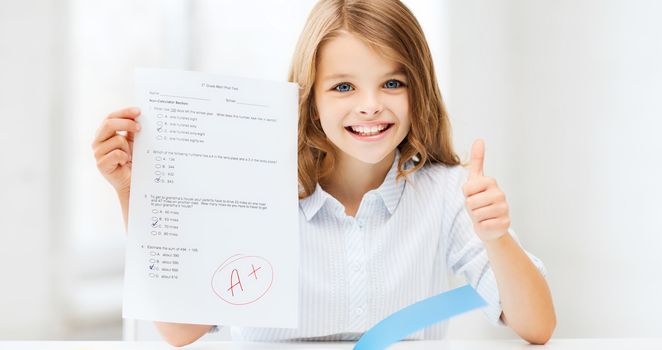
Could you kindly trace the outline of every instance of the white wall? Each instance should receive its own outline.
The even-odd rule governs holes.
[[[658,316],[662,310],[662,279],[658,276],[661,263],[662,231],[657,220],[660,209],[662,166],[660,162],[662,119],[662,39],[662,3],[655,1],[486,1],[464,0],[450,2],[450,86],[446,93],[455,128],[456,144],[466,155],[473,137],[484,137],[487,143],[486,172],[497,177],[508,195],[514,226],[526,248],[541,258],[546,264],[558,314],[557,337],[662,336],[662,325]]]
[[[0,264],[1,268],[0,289],[0,339],[11,335],[22,338],[32,338],[48,336],[56,332],[55,311],[53,302],[52,274],[54,267],[50,264],[53,254],[54,238],[46,234],[55,221],[52,215],[51,179],[52,158],[50,126],[55,122],[55,83],[59,78],[59,72],[53,70],[53,63],[59,53],[56,45],[58,36],[50,30],[56,21],[52,15],[56,10],[54,1],[44,0],[31,0],[19,2],[0,2],[0,143],[0,158],[2,162],[0,174]]]

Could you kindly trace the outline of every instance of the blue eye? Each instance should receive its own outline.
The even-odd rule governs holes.
[[[405,85],[401,82],[397,80],[393,79],[389,80],[383,86],[390,89],[397,88],[404,86]]]
[[[335,86],[334,89],[335,90],[339,92],[348,92],[352,88],[350,84],[346,83],[342,83]]]

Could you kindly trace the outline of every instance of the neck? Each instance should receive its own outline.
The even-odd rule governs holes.
[[[375,164],[364,163],[340,151],[337,152],[337,157],[335,166],[331,174],[320,182],[321,187],[345,206],[347,214],[352,215],[358,210],[358,206],[365,193],[380,186],[383,182],[395,158],[395,150],[382,160]]]

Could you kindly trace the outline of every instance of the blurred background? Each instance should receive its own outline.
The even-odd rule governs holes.
[[[485,173],[496,178],[508,196],[514,228],[526,249],[541,258],[546,265],[558,315],[557,337],[662,337],[661,216],[662,88],[662,2],[650,0],[616,1],[582,0],[531,1],[523,0],[404,0],[422,23],[434,55],[439,81],[452,121],[456,150],[467,161],[471,144],[478,136],[487,142]],[[55,0],[0,1],[0,266],[0,339],[120,339],[124,336],[151,339],[158,337],[149,322],[123,322],[120,314],[125,236],[119,205],[111,188],[97,172],[90,144],[101,121],[109,112],[133,104],[133,71],[135,67],[175,68],[284,81],[296,40],[314,1],[117,0],[113,1]],[[451,322],[451,338],[516,338],[511,330],[491,327],[480,313],[471,313]]]

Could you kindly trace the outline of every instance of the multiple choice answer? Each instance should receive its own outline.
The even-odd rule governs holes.
[[[164,150],[150,150],[153,155],[154,177],[154,182],[158,184],[175,184],[176,180],[176,164],[178,159],[183,157],[190,158],[201,158],[211,160],[220,160],[240,162],[247,162],[265,165],[274,165],[278,163],[277,160],[255,158],[246,156],[236,156],[220,154],[199,153],[191,152],[165,151]]]
[[[166,210],[154,208],[152,211],[153,216],[151,218],[149,225],[150,233],[152,236],[175,237],[179,237],[179,221],[180,223],[179,215],[179,211],[173,210]]]
[[[236,119],[249,121],[273,123],[278,121],[277,117],[254,114],[246,114],[218,112],[211,112],[199,110],[176,108],[170,108],[157,106],[153,108],[156,113],[157,120],[155,134],[156,141],[171,141],[186,142],[196,144],[206,142],[207,133],[200,130],[199,122],[204,118],[219,118]]]
[[[175,171],[176,167],[175,162],[177,160],[173,157],[168,155],[163,152],[153,152],[154,156],[154,182],[160,184],[175,184]]]
[[[181,260],[187,255],[192,254],[196,254],[200,251],[195,247],[178,247],[144,244],[140,247],[145,251],[146,255],[148,277],[150,278],[176,280],[179,279],[179,275],[181,271]]]

